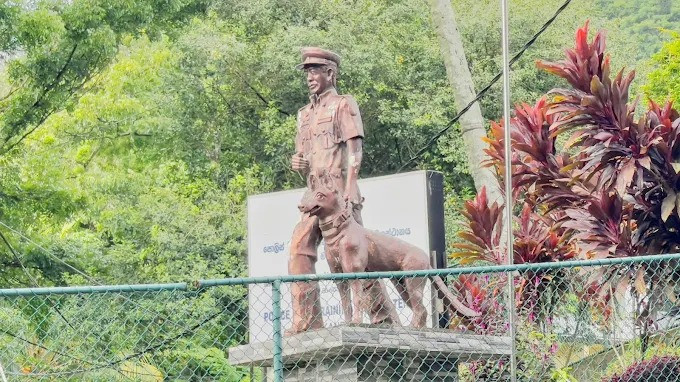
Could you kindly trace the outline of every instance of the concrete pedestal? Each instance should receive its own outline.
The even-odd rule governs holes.
[[[388,381],[433,381],[456,382],[458,373],[458,362],[494,359],[510,355],[511,343],[509,338],[456,333],[448,330],[430,329],[415,329],[399,327],[374,327],[362,325],[326,328],[283,338],[284,381],[289,382],[327,381],[331,382]],[[273,340],[234,347],[229,350],[229,358],[232,365],[272,367],[273,363]]]

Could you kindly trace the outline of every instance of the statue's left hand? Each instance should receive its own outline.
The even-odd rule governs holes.
[[[351,187],[347,187],[346,191],[343,194],[343,200],[347,202],[358,203],[356,199],[357,192],[355,188]]]

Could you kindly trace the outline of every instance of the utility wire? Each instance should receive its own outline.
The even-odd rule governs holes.
[[[66,262],[60,258],[53,254],[48,250],[42,246],[8,225],[1,221],[0,220],[0,224],[4,227],[18,235],[32,244],[36,246],[49,256],[67,267],[72,270],[86,278],[89,281],[96,284],[102,285],[90,276],[71,265]]]
[[[96,370],[112,368],[121,363],[148,353],[152,354],[156,351],[165,347],[170,343],[191,333],[222,314],[227,310],[228,306],[225,305],[221,310],[215,313],[198,323],[174,336],[166,339],[154,345],[152,345],[138,352],[120,359],[104,364],[97,365],[89,361],[81,360],[94,366],[92,368],[75,371],[50,373],[34,373],[33,376],[66,375],[74,375]],[[102,285],[96,280],[88,275],[62,260],[45,248],[20,232],[0,221],[0,225],[15,233],[21,237],[39,248],[51,257],[75,271],[90,281],[98,285]],[[0,329],[3,333],[33,345],[41,347],[47,350],[47,348],[12,334],[4,330]],[[143,307],[123,294],[122,297],[126,300],[140,307],[148,312],[152,312],[148,309]],[[179,327],[179,324],[171,320],[168,321]],[[78,359],[77,358],[66,355],[70,358]],[[119,373],[121,370],[114,369]],[[60,354],[58,351],[54,353]]]
[[[201,321],[181,332],[171,337],[165,339],[154,345],[150,345],[138,352],[107,363],[98,364],[71,356],[45,348],[45,347],[6,331],[4,329],[0,329],[1,332],[27,343],[55,352],[56,354],[63,355],[69,358],[84,362],[93,366],[90,368],[70,371],[23,374],[20,375],[27,376],[43,377],[56,376],[75,375],[105,369],[112,369],[118,371],[114,366],[124,362],[141,356],[148,353],[152,354],[157,351],[164,348],[169,344],[180,338],[184,337],[211,321],[226,311],[228,307],[226,306],[221,310],[214,313]],[[142,373],[134,372],[138,375],[152,375]]]
[[[503,72],[499,71],[494,77],[476,96],[473,100],[468,103],[462,110],[447,123],[443,129],[430,138],[426,144],[421,149],[399,168],[397,172],[401,172],[414,162],[437,142],[439,138],[443,135],[478,101],[490,90],[490,88],[498,82],[502,76]],[[509,63],[510,68],[520,58],[531,45],[533,45],[538,38],[556,19],[566,8],[570,4],[572,0],[566,0],[556,11],[553,16],[549,19],[544,24],[524,45],[511,59]]]
[[[112,362],[106,365],[97,366],[87,370],[77,372],[79,373],[92,370],[108,368],[122,362],[165,346],[172,341],[182,337],[216,317],[227,309],[227,305],[221,311],[209,317],[198,325],[193,327],[177,336],[162,342],[133,355],[117,361]],[[92,283],[98,285],[103,285],[95,279],[71,265],[55,255],[50,251],[15,229],[0,221],[0,226],[2,226],[26,240],[40,249],[50,257],[65,265],[88,280]],[[148,313],[154,313],[149,309],[141,305],[124,294],[120,296],[125,300],[140,308]],[[167,321],[178,327],[183,326],[173,320],[169,319]],[[5,332],[6,334],[11,335],[10,333]],[[72,374],[76,374],[78,373],[70,372]]]
[[[32,287],[39,287],[37,281],[30,273],[21,260],[21,259],[13,247],[9,242],[3,233],[0,230],[0,237],[12,254],[14,259],[20,266],[29,279]],[[60,310],[54,302],[47,296],[46,300],[50,306],[54,309],[64,322],[70,327],[75,330],[75,327],[68,321]]]
[[[88,364],[93,365],[97,365],[90,361],[70,355],[66,353],[50,349],[44,346],[29,340],[0,328],[0,333],[4,333],[6,335],[14,338],[21,341],[42,349],[48,352],[63,356],[67,358],[71,359]],[[14,373],[8,371],[7,375],[28,376],[39,374],[37,373]],[[119,370],[115,369],[113,370],[117,372],[126,378],[132,380],[132,379],[125,375]],[[64,373],[62,373],[54,373],[60,375]],[[75,373],[73,372],[66,372],[69,373]]]
[[[0,237],[9,250],[15,260],[29,279],[30,281],[30,285],[34,287],[38,287],[37,281],[30,273],[23,263],[14,249],[8,241],[2,232],[0,230]]]

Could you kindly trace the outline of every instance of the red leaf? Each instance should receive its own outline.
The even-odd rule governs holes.
[[[625,194],[626,189],[631,182],[635,173],[636,167],[635,165],[636,161],[632,159],[625,163],[625,164],[618,175],[615,188],[619,195],[622,196]]]
[[[664,222],[666,221],[674,209],[676,205],[676,193],[672,190],[667,190],[667,195],[664,199],[661,206],[661,217]]]

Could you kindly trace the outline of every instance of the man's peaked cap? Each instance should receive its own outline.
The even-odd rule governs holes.
[[[321,65],[328,65],[336,68],[339,67],[340,61],[340,56],[336,53],[331,51],[316,47],[306,47],[301,49],[302,55],[302,62],[296,66],[296,69],[302,69],[310,66]]]

